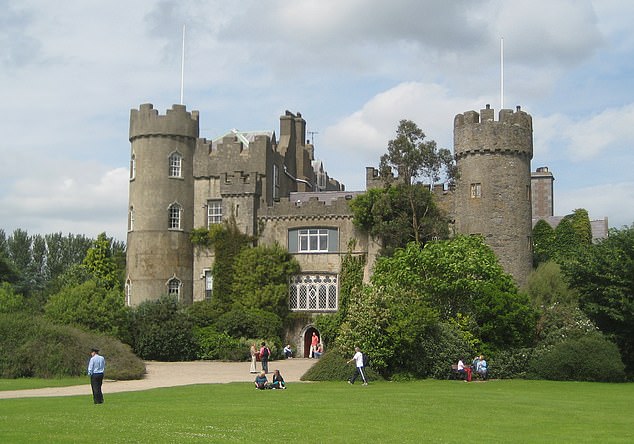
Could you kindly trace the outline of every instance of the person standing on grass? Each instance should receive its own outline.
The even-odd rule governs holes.
[[[105,368],[105,358],[99,354],[99,350],[95,348],[92,348],[91,353],[91,357],[88,364],[87,372],[90,378],[94,404],[102,404],[104,401],[102,391],[102,386]]]
[[[354,374],[351,379],[347,380],[349,384],[354,384],[356,378],[360,375],[363,381],[363,385],[367,387],[368,383],[364,369],[364,357],[362,352],[361,352],[359,347],[355,347],[355,355],[346,363],[350,363],[354,361],[356,365],[356,369]]]

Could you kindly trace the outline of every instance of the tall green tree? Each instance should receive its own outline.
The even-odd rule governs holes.
[[[533,266],[536,267],[543,263],[548,261],[553,255],[555,240],[555,231],[549,223],[542,219],[540,219],[535,225],[532,230],[533,246]]]
[[[572,288],[579,292],[579,303],[581,308],[588,316],[604,333],[614,335],[629,374],[634,374],[634,224],[621,230],[615,229],[610,230],[609,237],[595,245],[589,246],[578,253],[574,259],[564,262],[562,269]]]
[[[417,211],[417,196],[412,186],[418,179],[427,180],[431,189],[440,178],[443,171],[450,181],[457,172],[450,151],[444,148],[438,149],[435,140],[425,140],[425,133],[411,120],[401,120],[396,131],[396,138],[388,141],[388,152],[381,157],[379,168],[381,176],[388,184],[394,181],[393,170],[397,172],[397,179],[404,187],[404,191],[408,201],[410,209],[409,213],[412,233],[416,242],[421,242],[420,235],[419,211]]]
[[[88,250],[82,264],[85,269],[107,289],[122,289],[121,273],[118,268],[118,265],[112,250],[112,239],[107,238],[106,233],[101,233],[94,242],[93,246]]]

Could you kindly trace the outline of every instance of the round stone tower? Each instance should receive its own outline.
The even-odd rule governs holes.
[[[164,115],[159,115],[151,104],[145,104],[131,111],[129,137],[131,145],[128,221],[126,299],[128,304],[137,305],[146,300],[154,300],[165,294],[176,295],[181,302],[192,303],[193,255],[190,234],[193,227],[194,193],[193,174],[193,158],[199,131],[199,117],[197,111],[187,112],[184,105],[175,105]]]
[[[531,171],[530,163],[533,155],[532,118],[518,107],[516,111],[505,109],[499,111],[499,120],[495,122],[494,111],[489,105],[479,113],[471,110],[454,118],[454,153],[459,173],[455,191],[455,229],[458,234],[480,234],[497,255],[503,268],[512,275],[520,286],[524,284],[532,268]]]

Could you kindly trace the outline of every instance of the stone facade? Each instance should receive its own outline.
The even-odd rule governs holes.
[[[192,246],[189,238],[193,228],[206,227],[233,217],[242,231],[257,238],[260,244],[278,243],[289,250],[299,262],[302,271],[289,282],[289,304],[294,311],[306,313],[305,321],[299,322],[289,330],[287,340],[296,346],[300,355],[307,354],[306,341],[314,330],[310,320],[316,313],[337,311],[341,259],[348,251],[368,257],[365,278],[369,278],[379,244],[354,226],[348,202],[359,192],[349,192],[337,181],[328,176],[321,161],[315,158],[313,145],[306,140],[306,123],[300,113],[285,112],[280,118],[279,139],[274,131],[256,132],[231,131],[213,140],[199,138],[199,114],[176,104],[162,116],[149,103],[131,111],[130,122],[131,161],[127,250],[126,300],[130,306],[171,293],[187,304],[213,297],[212,267],[214,262],[213,250]],[[531,116],[520,110],[501,110],[497,122],[489,106],[480,112],[470,111],[456,115],[454,122],[455,157],[460,175],[452,192],[438,186],[433,189],[440,205],[454,220],[455,233],[481,234],[496,253],[505,269],[521,284],[531,269],[531,182],[530,163],[533,153]],[[368,167],[366,171],[367,189],[382,185],[376,168]]]

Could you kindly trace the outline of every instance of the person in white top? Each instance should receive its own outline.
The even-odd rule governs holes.
[[[353,357],[346,363],[350,363],[355,361],[356,367],[355,374],[348,381],[349,384],[354,384],[356,378],[360,375],[363,381],[363,385],[367,387],[368,383],[364,369],[364,360],[363,353],[361,352],[359,347],[355,347],[355,353]]]

